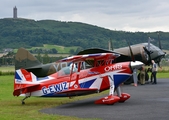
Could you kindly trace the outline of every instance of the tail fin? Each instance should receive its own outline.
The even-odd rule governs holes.
[[[25,93],[30,92],[33,90],[29,88],[33,87],[38,85],[40,85],[36,83],[37,79],[37,77],[31,72],[29,72],[24,69],[20,69],[15,71],[14,86],[14,90],[13,95],[15,96],[19,96],[21,94],[27,94]]]
[[[41,62],[37,60],[37,58],[33,56],[30,52],[23,48],[19,48],[16,54],[15,59],[15,70],[23,68],[23,69],[36,68],[40,67],[42,64]]]

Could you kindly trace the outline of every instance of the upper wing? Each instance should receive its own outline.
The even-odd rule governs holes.
[[[115,59],[119,57],[120,55],[120,54],[113,52],[115,53],[100,53],[92,54],[78,55],[70,57],[69,57],[59,60],[59,62],[72,62],[83,61],[88,60],[101,59],[106,57],[110,59]]]

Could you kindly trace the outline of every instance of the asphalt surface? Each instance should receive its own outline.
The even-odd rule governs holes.
[[[52,108],[40,110],[41,112],[49,114],[55,114],[69,116],[75,116],[81,118],[89,118],[93,119],[97,118],[103,120],[113,120],[111,119],[118,120],[165,120],[169,120],[169,79],[158,79],[156,85],[148,84],[143,85],[139,85],[136,87],[129,85],[125,85],[122,87],[122,91],[131,95],[131,98],[126,101],[123,103],[116,103],[113,105],[98,105],[94,104],[94,101],[104,96],[95,97],[87,99],[81,100],[75,102],[69,103],[59,106]]]

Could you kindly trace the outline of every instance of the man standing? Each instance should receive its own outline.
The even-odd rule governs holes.
[[[140,81],[141,85],[144,85],[145,83],[145,67],[143,65],[142,68],[140,70]]]
[[[154,82],[151,84],[157,84],[156,76],[157,72],[157,65],[154,61],[153,59],[152,62],[152,75],[154,79]]]

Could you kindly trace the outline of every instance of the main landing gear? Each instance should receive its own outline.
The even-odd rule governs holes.
[[[124,102],[131,97],[130,96],[130,95],[126,93],[122,93],[121,90],[120,86],[116,88],[117,95],[114,95],[115,88],[114,83],[114,81],[112,77],[110,75],[109,78],[110,84],[110,88],[109,95],[106,97],[104,97],[100,99],[95,101],[95,104],[106,104],[110,105],[111,103],[111,105],[117,102],[123,103]]]

